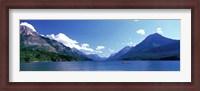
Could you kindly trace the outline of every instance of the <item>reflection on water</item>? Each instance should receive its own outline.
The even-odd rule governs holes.
[[[176,61],[89,61],[71,62],[45,62],[27,63],[20,63],[20,71],[180,71],[180,61],[178,60]]]

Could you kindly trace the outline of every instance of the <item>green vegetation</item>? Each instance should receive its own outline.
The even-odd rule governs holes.
[[[79,59],[74,57],[61,54],[53,52],[49,52],[44,50],[33,50],[25,48],[21,48],[20,51],[20,61],[23,62],[40,62],[47,61],[51,62],[64,61],[79,61]]]

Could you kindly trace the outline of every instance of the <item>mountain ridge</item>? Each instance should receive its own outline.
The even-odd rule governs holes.
[[[128,52],[132,47],[131,46],[127,46],[123,48],[118,52],[110,55],[106,60],[115,60],[119,58],[121,56]]]
[[[106,60],[157,60],[162,59],[166,60],[172,58],[170,59],[176,60],[180,59],[180,40],[176,40],[165,37],[160,34],[156,33],[152,34],[151,34],[148,36],[141,42],[138,45],[134,46],[126,46],[116,53],[110,55]],[[40,34],[29,27],[25,25],[20,25],[20,50],[22,47],[23,51],[21,52],[25,51],[37,53],[39,52],[44,53],[49,52],[53,52],[48,54],[51,55],[53,54],[51,53],[58,53],[54,55],[57,55],[61,57],[57,57],[59,60],[63,58],[66,60],[69,60],[65,58],[68,58],[75,60],[105,60],[105,58],[102,58],[100,57],[96,54],[88,54],[88,55],[80,51],[75,48],[71,48],[66,46],[60,42],[59,42],[56,40],[40,35]],[[64,55],[65,57],[61,56]]]
[[[87,57],[97,61],[103,60],[107,59],[106,58],[98,56],[97,54],[87,54]]]
[[[120,56],[114,58],[117,60],[157,60],[161,59],[166,60],[172,58],[172,60],[179,60],[180,58],[180,40],[176,40],[168,38],[165,37],[157,33],[155,33],[148,36],[141,42],[137,45],[133,47],[130,48],[127,52]],[[174,50],[169,50],[170,48],[170,47]],[[120,50],[121,51],[124,49]]]
[[[82,60],[91,60],[91,59],[84,55],[80,53],[79,54],[77,49],[77,51],[74,51],[70,48],[55,40],[53,40],[49,38],[39,35],[40,34],[35,31],[34,31],[30,28],[26,26],[22,25],[20,27],[20,49],[23,48],[25,48],[31,50],[44,50],[49,52],[53,52],[68,56],[75,57],[75,59]]]

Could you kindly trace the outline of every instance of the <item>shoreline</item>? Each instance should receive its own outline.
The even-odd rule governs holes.
[[[89,61],[92,62],[105,62],[110,61],[108,62],[115,61],[124,62],[128,62],[141,61],[181,61],[179,60],[103,60],[99,61],[101,60],[97,60],[91,61],[90,60],[88,61],[57,61],[54,63],[59,62],[89,62]],[[31,62],[19,62],[22,63],[38,63],[41,62],[39,63],[43,62],[45,63],[46,62],[52,62],[53,64],[53,61],[35,61]]]

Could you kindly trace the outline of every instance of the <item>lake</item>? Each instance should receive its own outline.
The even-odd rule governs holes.
[[[166,61],[83,61],[75,62],[77,61],[65,62],[42,62],[24,63],[20,63],[20,71],[180,71],[180,62],[179,60],[175,61],[168,61],[164,60]]]

